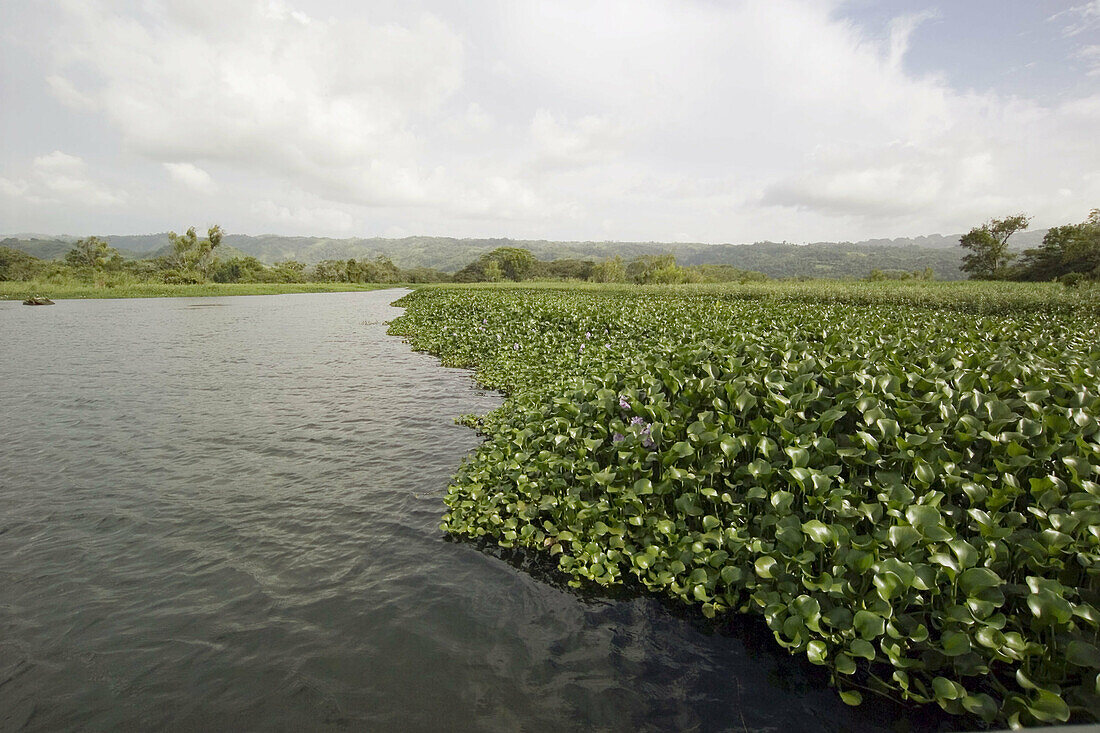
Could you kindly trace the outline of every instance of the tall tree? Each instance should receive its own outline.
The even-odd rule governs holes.
[[[204,280],[217,260],[216,249],[220,246],[224,234],[220,226],[214,225],[208,229],[207,238],[200,240],[194,227],[190,227],[183,236],[178,235],[174,232],[169,232],[168,236],[172,249],[171,253],[165,256],[165,263],[169,268],[184,271],[196,271]]]
[[[118,250],[109,246],[104,240],[91,236],[77,241],[74,246],[65,256],[65,263],[73,267],[96,269],[108,269],[116,267],[121,264],[121,257]]]
[[[1047,281],[1072,273],[1079,273],[1093,279],[1100,279],[1100,209],[1093,209],[1084,223],[1052,227],[1045,235],[1039,248],[1026,250],[1021,259],[1020,267],[1015,277],[1022,280]]]
[[[1008,251],[1008,240],[1015,233],[1027,228],[1030,218],[1023,214],[993,220],[971,230],[960,239],[960,245],[971,252],[963,258],[962,271],[967,272],[971,279],[998,279],[1006,275],[1006,268],[1015,255]]]
[[[208,229],[207,238],[198,242],[198,248],[196,266],[205,278],[217,260],[216,250],[222,241],[224,233],[219,225],[214,225]]]
[[[536,265],[537,261],[533,254],[527,249],[512,247],[498,247],[480,258],[484,270],[488,274],[491,263],[495,262],[503,278],[515,281],[520,281],[528,278],[531,274]]]

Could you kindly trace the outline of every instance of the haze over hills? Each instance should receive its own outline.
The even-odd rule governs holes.
[[[865,277],[873,270],[933,270],[937,279],[949,280],[964,279],[959,267],[964,252],[959,246],[959,235],[930,235],[910,238],[878,239],[855,242],[820,242],[800,245],[791,243],[761,242],[750,244],[725,244],[519,240],[503,238],[469,239],[417,236],[398,239],[298,237],[274,235],[227,235],[223,241],[222,257],[250,255],[267,264],[293,259],[310,265],[324,260],[369,259],[380,255],[388,257],[400,268],[427,267],[453,273],[496,247],[511,246],[529,249],[540,261],[567,258],[600,260],[618,255],[628,260],[641,255],[673,253],[681,265],[722,264],[762,272],[772,277]],[[0,244],[46,259],[63,257],[77,237],[21,234],[0,240]],[[168,233],[141,235],[107,235],[102,238],[128,258],[145,258],[165,253],[169,244]],[[1038,246],[1046,230],[1020,232],[1011,242],[1015,250]]]

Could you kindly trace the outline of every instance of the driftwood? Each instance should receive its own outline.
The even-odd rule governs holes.
[[[53,305],[54,301],[46,297],[40,296],[32,296],[23,301],[23,305]]]

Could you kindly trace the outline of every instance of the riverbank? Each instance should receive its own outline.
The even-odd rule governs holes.
[[[97,286],[93,284],[40,282],[34,281],[0,281],[0,300],[22,300],[38,294],[55,300],[101,298],[106,299],[125,298],[196,297],[364,291],[401,287],[397,284],[363,283],[214,283],[192,284],[135,283],[115,286]]]

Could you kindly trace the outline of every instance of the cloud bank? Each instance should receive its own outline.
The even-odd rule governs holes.
[[[127,203],[162,212],[159,227],[142,220],[134,228],[179,228],[185,216],[215,218],[229,231],[346,235],[404,231],[415,233],[562,238],[724,241],[838,239],[962,230],[989,217],[1024,210],[1038,215],[1037,224],[1079,220],[1100,201],[1100,92],[1094,88],[1046,104],[990,91],[952,88],[941,78],[907,72],[905,54],[936,14],[930,9],[895,17],[884,31],[869,29],[841,15],[839,3],[781,0],[733,2],[643,0],[470,2],[459,12],[447,4],[364,5],[349,13],[335,6],[240,0],[132,3],[103,1],[63,2],[51,20],[37,85],[64,114],[99,124],[102,134],[90,143],[125,170],[108,183],[97,180],[61,140],[2,158],[0,213],[16,229],[60,203],[80,206],[70,226],[97,227],[97,209]],[[1064,37],[1082,38],[1098,12],[1091,2],[1052,20]],[[1095,66],[1095,47],[1081,41],[1073,53]]]

